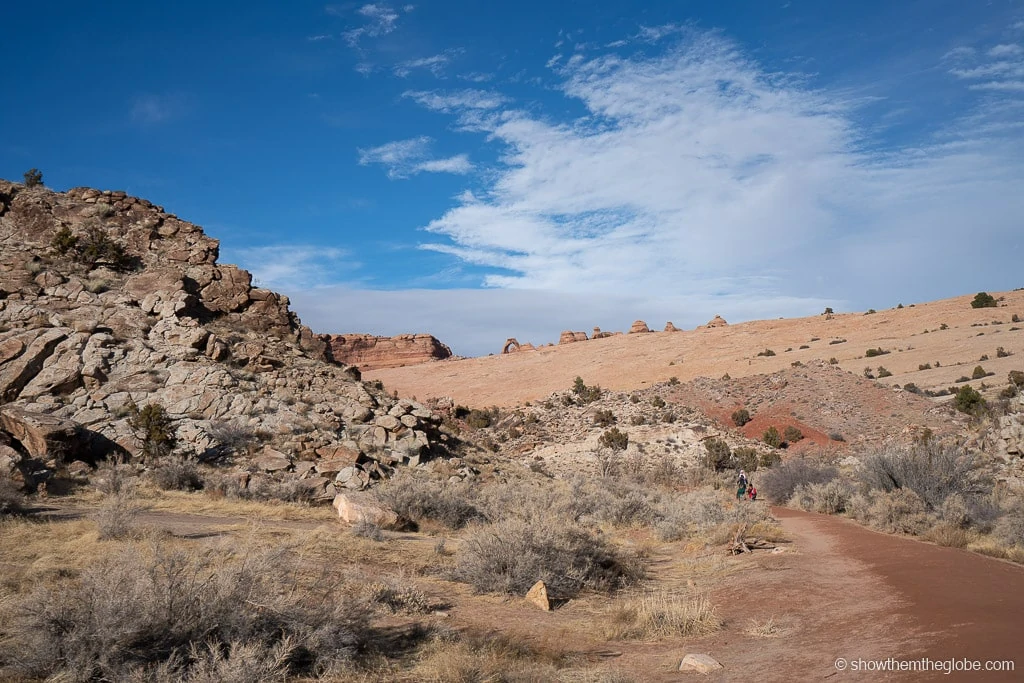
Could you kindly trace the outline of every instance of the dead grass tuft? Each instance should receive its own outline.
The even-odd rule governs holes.
[[[705,595],[684,595],[662,591],[655,591],[624,599],[613,608],[609,637],[620,639],[640,639],[645,640],[672,637],[708,635],[721,629],[722,622],[709,598]]]

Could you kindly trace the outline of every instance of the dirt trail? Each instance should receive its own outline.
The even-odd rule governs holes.
[[[925,657],[932,659],[1016,660],[1016,672],[904,673],[884,677],[876,673],[824,671],[834,666],[823,650],[818,655],[826,659],[822,674],[835,673],[835,680],[937,680],[1010,681],[1024,678],[1024,657],[1019,656],[1024,630],[1019,617],[1024,611],[1024,568],[958,549],[940,547],[910,539],[874,532],[844,519],[777,508],[773,511],[804,552],[815,552],[815,546],[823,544],[830,550],[824,559],[846,558],[859,565],[876,589],[892,594],[894,601],[886,607],[892,617],[883,621],[862,621],[859,626],[866,633],[883,637],[882,659],[889,657],[906,660]],[[848,660],[877,658],[853,646],[857,643],[837,642],[826,651]],[[836,599],[849,601],[858,587],[844,576],[832,576]],[[817,589],[801,578],[798,582],[809,592]],[[826,598],[817,609],[831,611]]]

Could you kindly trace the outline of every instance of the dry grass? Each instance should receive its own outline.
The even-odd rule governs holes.
[[[986,537],[970,543],[967,547],[971,551],[997,558],[1009,560],[1017,563],[1024,564],[1024,547],[1014,545],[1010,546],[990,537]]]
[[[761,621],[754,619],[750,620],[747,627],[744,632],[748,635],[756,637],[767,638],[781,636],[782,630],[773,617],[769,617],[767,620]]]
[[[975,535],[966,529],[961,528],[945,523],[940,523],[929,530],[925,533],[924,538],[935,543],[940,546],[958,548],[968,548]]]
[[[652,640],[665,638],[706,635],[721,630],[722,622],[709,598],[705,595],[683,595],[662,590],[650,592],[627,598],[613,606],[610,629],[608,634],[609,638]]]
[[[567,664],[566,654],[562,651],[540,650],[504,634],[483,636],[455,636],[449,634],[438,638],[425,648],[406,680],[442,683],[481,683],[493,681],[534,681],[538,683],[559,680],[559,670]]]

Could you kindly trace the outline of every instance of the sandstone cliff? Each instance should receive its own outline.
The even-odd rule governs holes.
[[[365,334],[332,334],[323,336],[329,347],[331,356],[336,361],[349,365],[353,365],[366,370],[397,367],[436,360],[443,360],[452,356],[451,349],[430,334],[406,334],[390,337]]]
[[[62,193],[0,181],[0,403],[0,465],[16,472],[31,489],[72,459],[94,461],[114,453],[138,461],[143,459],[142,442],[129,420],[133,407],[159,403],[172,417],[180,455],[234,460],[256,478],[273,471],[277,477],[302,478],[316,495],[330,496],[336,486],[362,487],[397,464],[414,465],[432,454],[444,454],[450,436],[440,430],[440,417],[420,405],[390,398],[380,385],[360,382],[358,370],[331,361],[331,350],[326,341],[301,324],[284,296],[252,286],[249,272],[217,262],[219,244],[198,227],[127,193],[78,188]],[[231,443],[240,432],[254,437],[244,451]]]

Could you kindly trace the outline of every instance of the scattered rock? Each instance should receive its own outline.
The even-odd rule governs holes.
[[[629,332],[630,334],[641,333],[647,333],[651,331],[645,322],[641,320],[636,320],[638,321],[634,321],[630,328]]]
[[[538,580],[529,590],[525,595],[525,599],[536,606],[545,611],[551,611],[551,605],[546,586],[542,580]]]
[[[706,674],[716,670],[724,668],[719,662],[709,655],[705,654],[695,654],[691,653],[684,656],[679,667],[679,671],[694,671],[699,673]]]
[[[364,494],[362,498],[350,493],[344,493],[336,495],[332,505],[336,510],[340,520],[348,524],[353,525],[363,521],[378,525],[383,529],[399,530],[408,525],[394,511],[387,508],[378,502],[374,501]]]

